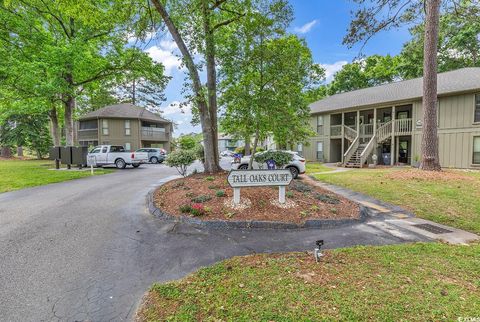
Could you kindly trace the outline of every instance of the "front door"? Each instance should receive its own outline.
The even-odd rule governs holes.
[[[401,163],[406,163],[410,162],[408,160],[409,156],[408,153],[408,149],[409,141],[404,139],[399,139],[399,151],[398,162]]]

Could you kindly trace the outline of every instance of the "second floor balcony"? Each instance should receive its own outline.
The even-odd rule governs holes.
[[[169,133],[166,133],[165,128],[149,127],[142,127],[141,130],[141,139],[143,140],[168,141],[169,139]]]

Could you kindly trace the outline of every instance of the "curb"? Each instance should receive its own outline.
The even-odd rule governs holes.
[[[191,225],[198,226],[205,228],[220,229],[304,229],[309,228],[324,229],[328,229],[357,224],[365,222],[371,215],[371,211],[369,208],[359,205],[360,211],[359,218],[353,219],[310,219],[301,224],[272,221],[258,221],[254,220],[248,221],[207,220],[199,220],[201,219],[185,216],[174,216],[164,212],[155,206],[153,199],[154,192],[158,189],[158,187],[148,192],[146,198],[147,208],[153,216],[163,220],[186,223]]]

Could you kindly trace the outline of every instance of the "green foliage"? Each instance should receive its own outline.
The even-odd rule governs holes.
[[[214,181],[215,179],[216,178],[212,176],[208,176],[204,179],[207,181]]]
[[[199,195],[199,196],[192,198],[191,201],[195,203],[204,203],[212,199],[213,198],[209,195]]]
[[[245,156],[245,146],[241,146],[234,149],[236,150],[233,152],[241,154]],[[262,152],[265,150],[263,148],[259,147],[257,147],[255,151],[257,152],[255,153]],[[250,150],[253,151],[253,149]]]
[[[287,198],[294,198],[294,194],[293,191],[287,191],[285,195],[286,195]]]
[[[23,146],[36,153],[38,159],[40,159],[47,155],[52,144],[48,127],[48,118],[46,114],[26,113],[27,112],[11,114],[4,118],[3,122],[0,122],[0,145],[11,146]]]
[[[319,200],[324,203],[331,204],[339,204],[340,202],[340,200],[334,196],[332,195],[325,194],[319,193],[315,193],[314,195],[315,199]]]
[[[226,195],[224,190],[217,190],[216,192],[216,196],[219,197],[224,197]]]
[[[176,141],[178,142],[176,142],[179,149],[187,150],[191,150],[195,148],[197,143],[194,137],[193,137],[189,135],[182,135],[184,136],[180,136]]]
[[[310,192],[314,189],[311,186],[304,183],[298,180],[293,180],[295,181],[292,181],[291,185],[293,189],[299,192],[306,193],[306,192]]]
[[[195,152],[191,150],[175,150],[168,154],[165,161],[166,164],[171,167],[175,167],[179,173],[181,175],[185,177],[187,174],[187,169],[197,158]]]
[[[398,56],[393,56],[388,55],[384,56],[377,55],[373,55],[357,61],[353,62],[342,67],[342,69],[335,74],[333,80],[328,86],[328,95],[370,87],[387,83],[394,81],[400,78],[399,68],[400,60]]]
[[[180,212],[183,213],[187,214],[191,212],[192,208],[191,205],[187,204],[184,204],[179,207]]]
[[[270,150],[268,151],[262,152],[254,155],[254,159],[257,163],[261,164],[265,163],[269,160],[274,160],[277,168],[281,168],[291,162],[293,158],[293,156],[291,153],[283,151],[276,151]]]
[[[228,30],[223,48],[219,50],[220,63],[222,67],[220,87],[222,91],[221,104],[225,109],[221,119],[221,126],[227,133],[231,133],[243,138],[255,137],[257,142],[272,134],[277,142],[284,145],[305,141],[312,133],[309,124],[310,111],[304,92],[316,87],[324,76],[324,70],[314,62],[310,51],[303,40],[294,35],[287,35],[286,31],[292,19],[292,10],[286,1],[264,1],[256,4],[255,10],[249,12],[244,27]]]

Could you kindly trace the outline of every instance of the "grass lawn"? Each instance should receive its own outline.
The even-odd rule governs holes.
[[[0,160],[0,193],[35,186],[75,179],[90,176],[90,171],[53,171],[48,169],[54,168],[54,162],[50,160]],[[95,175],[110,173],[112,170],[99,169],[94,171]]]
[[[367,194],[378,199],[401,206],[412,211],[419,217],[473,232],[480,233],[480,172],[476,171],[469,172],[448,170],[438,174],[425,174],[421,171],[416,169],[405,169],[392,168],[388,169],[363,169],[331,174],[323,174],[315,175],[316,178],[322,181],[344,187]]]
[[[204,268],[182,280],[166,284],[154,284],[138,313],[139,321],[298,321],[341,320],[363,320],[394,321],[401,320],[424,321],[455,321],[460,317],[478,317],[480,310],[480,245],[462,246],[453,246],[437,243],[372,247],[358,247],[328,251],[321,264],[316,264],[311,254],[295,253],[280,255],[255,255],[230,259],[208,268]]]
[[[333,170],[335,169],[326,166],[322,163],[316,162],[306,162],[306,173],[309,174],[320,172],[328,172]]]

